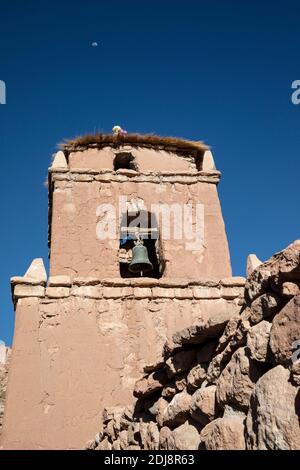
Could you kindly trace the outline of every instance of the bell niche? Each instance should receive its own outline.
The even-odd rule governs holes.
[[[163,275],[163,266],[162,249],[160,245],[159,230],[155,214],[152,214],[145,210],[127,211],[121,218],[119,258],[120,264],[120,276],[123,278],[144,277],[159,278]]]

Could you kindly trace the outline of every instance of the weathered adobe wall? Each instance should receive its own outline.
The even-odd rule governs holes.
[[[165,183],[157,184],[149,182],[142,183],[126,182],[122,183],[114,182],[101,183],[96,181],[90,182],[61,182],[56,182],[53,198],[52,238],[51,249],[51,275],[59,275],[109,277],[116,278],[119,274],[119,226],[115,240],[99,240],[96,235],[97,224],[101,219],[96,216],[97,207],[101,204],[110,203],[118,200],[119,195],[127,196],[129,201],[133,198],[140,198],[145,202],[146,208],[150,203],[157,204],[162,201],[167,204],[204,203],[204,248],[198,252],[187,250],[185,244],[191,241],[186,239],[176,240],[162,240],[162,250],[166,264],[164,277],[189,279],[193,278],[218,279],[231,275],[228,246],[217,193],[215,185],[204,183],[190,185]]]
[[[73,153],[69,155],[69,165],[63,169],[55,166],[50,169],[51,181],[50,191],[54,193],[51,199],[51,250],[50,271],[51,275],[90,276],[110,278],[119,277],[119,220],[117,220],[117,234],[114,240],[99,240],[96,235],[97,224],[101,219],[97,217],[97,207],[101,204],[115,204],[118,210],[119,196],[126,196],[129,202],[133,199],[141,199],[147,209],[151,211],[151,204],[184,204],[204,204],[204,241],[202,250],[196,251],[186,250],[186,243],[191,242],[185,236],[179,240],[162,240],[162,250],[166,265],[164,273],[164,278],[203,279],[220,279],[231,275],[231,268],[227,238],[216,186],[221,174],[214,169],[199,172],[191,168],[192,164],[188,159],[169,152],[158,151],[150,149],[132,150],[136,157],[139,168],[138,172],[131,170],[122,170],[112,171],[114,154],[113,149],[103,150],[90,150]],[[172,217],[170,227],[174,226]]]
[[[3,439],[4,448],[80,448],[82,444],[97,428],[99,411],[104,403],[121,406],[132,403],[133,385],[146,362],[160,362],[162,345],[174,332],[189,325],[199,317],[218,316],[227,318],[236,312],[244,280],[229,277],[231,270],[226,235],[216,187],[221,174],[215,170],[212,157],[208,154],[201,172],[196,170],[194,160],[175,154],[142,149],[135,154],[139,167],[138,171],[128,170],[112,171],[113,154],[109,156],[109,168],[93,166],[108,164],[96,151],[71,153],[68,164],[62,151],[57,154],[49,173],[51,240],[50,278],[46,289],[47,277],[41,261],[31,267],[24,277],[12,279],[16,316],[15,331]],[[131,198],[141,198],[146,203],[184,203],[189,202],[205,204],[205,249],[203,253],[185,252],[179,242],[162,241],[166,267],[163,279],[120,279],[118,257],[119,239],[102,242],[96,239],[97,205],[104,203],[114,203],[123,194]],[[175,168],[167,171],[171,162]]]
[[[0,345],[3,353],[1,358],[0,365],[0,434],[1,436],[3,421],[4,413],[6,397],[6,393],[8,378],[8,373],[11,351],[11,349],[2,345]]]
[[[185,172],[196,171],[195,159],[191,157],[181,157],[174,152],[162,150],[159,151],[152,148],[135,148],[128,145],[123,145],[119,150],[130,152],[135,159],[139,172],[143,173],[149,171],[154,172],[156,171],[161,172],[173,170]],[[113,170],[113,162],[117,151],[110,147],[105,147],[102,149],[89,149],[78,152],[71,152],[69,156],[69,164],[70,170],[83,169],[100,171],[105,169],[109,171]]]
[[[154,364],[145,368],[146,374],[135,384],[134,395],[138,400],[132,408],[105,408],[99,433],[85,448],[101,450],[138,450],[142,449],[159,450],[245,450],[299,450],[300,444],[300,239],[282,251],[258,267],[249,275],[245,288],[245,298],[240,312],[227,320],[218,317],[206,319],[176,333],[164,347],[164,362],[158,366]]]
[[[218,283],[210,282],[194,285],[174,280],[161,288],[158,281],[149,279],[110,280],[102,282],[95,279],[72,279],[65,277],[51,277],[47,287],[32,284],[28,278],[14,278],[14,296],[16,303],[16,320],[3,439],[3,448],[30,449],[47,449],[81,448],[83,443],[98,430],[99,412],[105,404],[116,406],[125,406],[133,403],[132,391],[135,383],[147,362],[162,362],[161,350],[166,338],[201,317],[230,318],[239,308],[238,304],[244,283],[243,278],[230,278]]]

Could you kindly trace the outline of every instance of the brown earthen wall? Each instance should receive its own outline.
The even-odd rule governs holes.
[[[143,200],[147,209],[151,210],[151,204],[192,204],[195,208],[196,204],[204,204],[204,245],[201,251],[191,251],[186,248],[187,238],[176,241],[172,235],[172,229],[175,220],[171,218],[171,240],[162,239],[162,249],[166,264],[164,277],[169,278],[198,279],[218,279],[231,275],[231,270],[228,246],[217,190],[215,184],[200,182],[192,184],[162,182],[158,184],[150,182],[110,181],[105,182],[91,181],[56,181],[53,197],[52,224],[51,264],[50,269],[51,275],[94,276],[101,278],[116,278],[119,274],[119,261],[118,257],[119,243],[119,196],[126,196],[128,200],[139,199]],[[116,204],[117,230],[116,238],[109,240],[98,240],[96,233],[96,228],[99,221],[97,214],[97,207],[101,204]]]
[[[120,406],[132,404],[133,387],[145,364],[159,362],[163,344],[174,332],[193,323],[200,315],[205,318],[227,311],[232,312],[239,309],[237,298],[241,290],[236,288],[195,286],[190,288],[154,287],[74,286],[70,289],[65,287],[46,288],[46,296],[40,298],[30,297],[20,298],[17,303],[15,332],[2,444],[7,449],[49,449],[80,448],[98,428],[103,406]],[[208,296],[221,296],[213,299]],[[231,300],[224,297],[237,297]]]

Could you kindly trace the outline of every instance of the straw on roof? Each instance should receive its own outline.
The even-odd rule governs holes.
[[[106,146],[110,146],[117,147],[128,144],[137,147],[147,147],[156,148],[162,150],[171,150],[186,153],[192,153],[198,155],[202,155],[202,153],[210,148],[200,141],[191,141],[179,138],[171,137],[166,137],[150,134],[132,134],[118,135],[97,133],[93,135],[91,134],[67,140],[59,146],[67,152],[80,151],[90,148],[102,148]]]

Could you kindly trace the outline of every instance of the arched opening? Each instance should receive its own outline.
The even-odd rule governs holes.
[[[137,171],[137,167],[134,156],[129,152],[118,152],[115,157],[113,163],[114,167],[114,171],[116,171],[120,169],[126,169],[133,170]]]
[[[120,227],[120,243],[119,254],[120,276],[123,278],[144,277],[149,277],[159,279],[163,275],[164,265],[157,221],[155,215],[145,210],[139,210],[134,214],[127,212],[122,215]],[[134,273],[130,271],[130,265],[133,259],[133,249],[138,239],[142,240],[143,247],[146,247],[149,260],[153,267],[152,271],[146,272]]]

